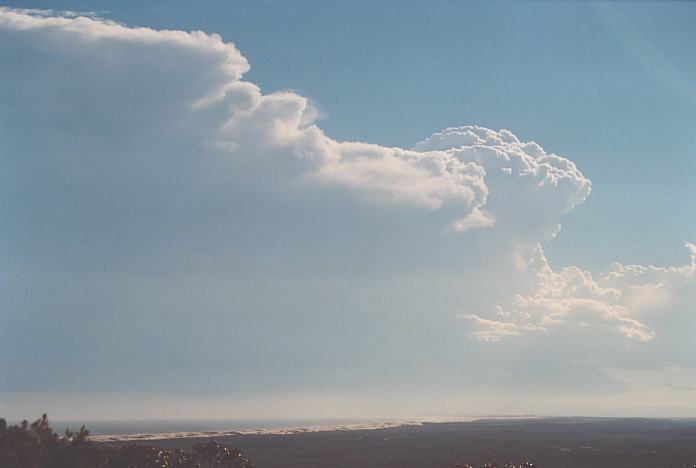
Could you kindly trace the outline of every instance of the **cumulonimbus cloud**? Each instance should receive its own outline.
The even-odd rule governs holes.
[[[24,250],[80,238],[83,255],[96,255],[108,240],[124,251],[147,237],[157,238],[157,244],[166,244],[166,237],[182,229],[187,240],[201,218],[217,226],[235,218],[229,201],[244,200],[247,192],[270,194],[268,206],[296,190],[328,190],[355,195],[349,202],[368,212],[373,205],[404,208],[408,214],[440,213],[428,230],[462,240],[459,246],[465,252],[471,235],[486,234],[472,250],[485,248],[474,263],[461,267],[473,271],[490,263],[501,269],[489,278],[513,278],[497,285],[500,296],[513,298],[489,314],[482,307],[466,315],[474,337],[489,341],[575,329],[593,329],[638,342],[651,342],[666,326],[640,307],[640,295],[652,290],[657,310],[693,285],[696,249],[691,243],[692,265],[666,268],[617,265],[598,279],[573,265],[556,272],[550,268],[539,243],[553,238],[560,228],[560,217],[588,198],[592,185],[571,160],[544,150],[538,143],[523,141],[509,131],[470,126],[450,128],[434,134],[409,149],[333,140],[315,122],[316,113],[308,99],[294,92],[263,93],[257,85],[242,79],[250,64],[235,46],[214,34],[134,28],[92,17],[66,16],[0,8],[0,156],[3,161],[2,193],[7,205],[19,207],[5,219],[19,228],[17,237],[32,231],[39,239]],[[269,214],[267,224],[249,227],[253,233],[283,228]],[[225,225],[214,245],[222,244],[233,229]],[[66,230],[62,237],[45,234],[59,224]],[[98,233],[94,246],[83,239],[90,232]]]
[[[54,65],[50,60],[61,60],[63,67],[79,66],[88,86],[82,92],[95,95],[95,105],[103,105],[102,109],[72,109],[71,119],[90,119],[89,112],[110,113],[100,93],[122,93],[127,101],[143,98],[154,109],[167,111],[158,116],[158,126],[185,128],[190,137],[229,158],[255,159],[255,164],[270,173],[285,165],[286,177],[299,177],[305,181],[342,187],[364,194],[365,199],[380,203],[402,203],[435,210],[446,204],[457,205],[458,217],[450,222],[454,231],[491,227],[494,223],[506,221],[504,213],[497,213],[488,207],[489,184],[515,184],[518,192],[500,204],[507,203],[521,195],[541,200],[552,199],[557,206],[538,207],[553,223],[546,231],[555,232],[559,214],[582,202],[589,193],[589,182],[568,159],[545,153],[537,144],[522,142],[506,129],[499,132],[477,127],[452,128],[426,139],[411,150],[356,142],[338,142],[326,136],[314,122],[311,106],[306,98],[291,92],[263,94],[258,87],[240,78],[249,68],[248,62],[232,44],[226,43],[218,36],[199,32],[157,31],[146,28],[130,28],[108,21],[86,17],[58,17],[4,8],[0,12],[0,23],[7,48],[20,46],[43,53],[33,66]],[[535,200],[517,200],[519,206],[535,204]],[[102,76],[98,69],[109,70],[112,76]],[[135,68],[142,71],[134,76],[129,75]],[[113,114],[123,111],[116,105]],[[100,88],[91,91],[96,81]],[[148,56],[159,60],[148,62]],[[143,117],[133,115],[135,122]]]

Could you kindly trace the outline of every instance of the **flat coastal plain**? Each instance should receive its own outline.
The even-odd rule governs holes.
[[[691,468],[696,462],[696,419],[588,418],[542,418],[538,419],[487,419],[458,423],[434,423],[367,430],[347,430],[278,434],[245,434],[215,437],[219,441],[239,449],[249,457],[257,468],[385,468],[399,467],[438,468],[461,466],[467,463],[477,466],[491,460],[501,465],[508,462],[521,463],[529,459],[540,468]],[[206,438],[180,438],[150,441],[146,443],[168,448],[185,448]]]

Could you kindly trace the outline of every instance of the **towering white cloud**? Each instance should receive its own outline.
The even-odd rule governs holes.
[[[136,147],[129,150],[153,150],[147,158],[165,164],[176,157],[166,145],[195,147],[197,152],[204,146],[226,158],[245,161],[233,170],[252,171],[251,178],[294,179],[343,187],[365,194],[367,200],[408,204],[434,210],[448,203],[458,207],[457,218],[450,221],[454,231],[491,226],[498,221],[510,226],[530,213],[510,214],[532,205],[542,218],[540,227],[551,236],[558,228],[558,215],[583,201],[589,192],[589,183],[569,160],[545,152],[535,143],[522,143],[506,129],[499,132],[476,127],[451,128],[422,142],[411,150],[352,142],[338,142],[329,138],[313,123],[314,113],[306,98],[290,92],[263,95],[258,87],[240,79],[250,65],[232,44],[224,43],[220,37],[199,32],[157,31],[145,28],[129,28],[112,22],[86,17],[55,17],[5,9],[0,11],[6,58],[12,49],[25,51],[19,63],[13,63],[6,92],[22,96],[20,81],[34,69],[50,70],[54,81],[65,84],[40,115],[23,115],[34,125],[59,113],[75,131],[99,131],[106,140],[121,139],[120,130],[131,131],[128,137]],[[487,205],[490,184],[500,185],[493,208]],[[207,165],[200,155],[188,154],[186,164]],[[39,86],[32,90],[32,99],[42,99],[42,91]],[[93,128],[95,119],[106,128]]]
[[[553,238],[560,228],[560,215],[571,210],[586,199],[592,186],[571,160],[546,152],[535,142],[522,142],[508,130],[496,132],[489,129],[468,126],[459,128],[450,128],[435,134],[417,144],[414,149],[421,151],[444,150],[462,162],[474,162],[484,168],[487,174],[486,181],[492,195],[486,207],[488,224],[497,219],[503,229],[534,242],[542,236],[547,239]]]
[[[693,324],[696,245],[688,244],[692,264],[678,267],[615,265],[598,278],[573,265],[554,272],[539,243],[553,239],[560,228],[561,217],[590,196],[591,184],[572,161],[503,131],[472,126],[444,129],[409,149],[333,140],[315,123],[316,111],[307,98],[292,92],[265,93],[243,78],[250,65],[234,45],[213,34],[133,28],[98,18],[0,8],[0,190],[3,237],[2,308],[11,329],[44,327],[46,335],[66,321],[89,328],[81,337],[98,335],[105,344],[118,324],[140,325],[181,321],[186,331],[219,321],[226,325],[205,328],[206,335],[247,327],[237,340],[201,340],[201,347],[218,345],[209,355],[183,356],[181,362],[206,363],[222,349],[244,342],[252,329],[255,339],[298,352],[298,361],[317,364],[320,380],[336,366],[315,357],[333,351],[349,364],[411,354],[414,360],[431,348],[447,349],[434,357],[457,356],[463,338],[451,330],[466,329],[476,339],[505,346],[539,336],[570,336],[579,331],[594,333],[598,349],[619,340],[656,350],[654,366],[689,365],[687,352],[675,351],[668,341]],[[330,294],[319,287],[308,300],[295,286],[318,264],[348,265],[361,273],[393,269],[428,286],[417,316],[401,311],[414,306],[406,279],[391,293],[384,281],[364,286],[352,270]],[[342,295],[360,283],[365,301],[383,293],[372,307],[358,307],[344,297],[345,308],[356,315],[352,322],[336,312],[326,327],[331,342],[302,338],[305,332],[314,337],[314,326],[283,319],[292,297],[303,299],[301,316],[322,324]],[[151,343],[136,341],[149,333],[120,329],[121,342],[99,356],[96,370],[115,353],[119,363],[134,357],[117,353],[152,351]],[[275,365],[258,346],[240,346],[233,351],[261,367]],[[71,348],[70,329],[55,340],[59,349]],[[596,366],[621,369],[606,353]],[[285,373],[275,368],[258,376],[259,381]],[[249,277],[261,270],[263,281],[250,287]],[[256,315],[250,312],[256,303],[271,304]],[[98,315],[128,318],[111,322],[95,319]],[[11,375],[29,379],[17,363]],[[164,344],[161,358],[180,349]],[[173,330],[166,343],[178,343],[181,337]],[[485,344],[463,340],[480,353]],[[374,341],[362,347],[354,344],[367,336]],[[458,300],[467,311],[457,320]],[[367,360],[364,349],[380,350]],[[304,311],[308,303],[321,311]]]

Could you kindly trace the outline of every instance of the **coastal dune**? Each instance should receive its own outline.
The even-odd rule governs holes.
[[[318,428],[279,431],[201,433],[189,437],[181,435],[162,439],[139,439],[164,448],[187,448],[197,442],[213,437],[225,444],[238,448],[249,457],[257,468],[334,468],[345,467],[388,468],[394,467],[443,468],[471,464],[477,467],[491,460],[499,464],[531,461],[539,468],[626,468],[631,467],[674,468],[691,467],[696,461],[696,419],[589,418],[526,418],[522,419],[480,419],[464,422],[418,422],[381,427],[346,427],[322,430]],[[93,438],[114,445],[129,443],[136,439],[110,440]]]

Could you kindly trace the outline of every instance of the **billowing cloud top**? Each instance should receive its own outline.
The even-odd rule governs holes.
[[[444,129],[409,149],[333,140],[316,123],[316,112],[307,98],[292,92],[265,93],[242,77],[250,65],[236,47],[214,34],[132,28],[103,19],[0,8],[0,145],[3,241],[8,292],[2,306],[18,329],[29,323],[21,311],[53,309],[47,329],[60,323],[58,309],[69,312],[98,331],[102,325],[87,319],[84,291],[102,291],[95,301],[115,315],[123,314],[136,324],[148,317],[185,320],[191,311],[172,313],[187,304],[203,318],[224,310],[247,318],[249,328],[269,326],[261,316],[258,324],[233,307],[254,288],[239,288],[231,300],[227,295],[229,274],[242,284],[256,270],[295,281],[314,265],[341,264],[380,270],[388,263],[460,278],[461,285],[447,291],[452,300],[443,300],[437,290],[444,285],[431,280],[429,291],[444,310],[422,312],[446,334],[454,323],[482,341],[521,340],[529,336],[567,336],[569,344],[578,331],[593,331],[599,348],[615,339],[661,348],[662,364],[690,365],[665,344],[674,331],[666,311],[676,308],[680,331],[695,321],[688,313],[695,279],[696,247],[690,243],[691,265],[679,267],[615,265],[598,279],[573,265],[556,272],[549,266],[540,243],[551,240],[559,230],[561,217],[589,197],[591,184],[573,162],[507,131],[471,126]],[[162,276],[171,275],[189,286],[191,273],[215,277],[197,290],[176,287],[157,297],[153,291],[162,289]],[[401,313],[397,326],[409,323],[420,337],[422,318],[408,320]],[[598,360],[596,364],[614,369],[623,364]],[[111,301],[115,290],[132,292]]]
[[[250,65],[232,44],[224,43],[218,35],[208,35],[201,32],[157,31],[145,28],[130,28],[111,22],[85,17],[69,18],[38,15],[3,9],[0,18],[6,50],[20,46],[34,51],[26,63],[14,66],[18,77],[24,67],[52,66],[59,62],[65,76],[80,70],[78,81],[83,99],[63,103],[61,111],[76,126],[90,127],[93,117],[114,119],[107,124],[122,125],[124,106],[145,102],[152,111],[162,111],[144,129],[155,123],[172,131],[185,128],[189,139],[229,158],[254,159],[255,169],[271,173],[280,165],[285,165],[285,177],[350,189],[364,195],[364,200],[382,203],[401,203],[429,209],[440,209],[445,203],[458,207],[457,219],[450,220],[455,231],[492,226],[498,219],[505,223],[510,210],[518,211],[528,205],[550,237],[558,227],[558,216],[584,200],[591,185],[570,160],[545,152],[538,144],[521,142],[506,129],[499,132],[477,127],[453,128],[434,135],[410,150],[353,142],[337,142],[326,136],[313,122],[313,111],[307,99],[294,93],[286,92],[264,95],[254,84],[240,80]],[[515,187],[506,198],[497,198],[494,211],[486,205],[490,183]],[[129,115],[128,120],[137,121],[153,116]],[[111,102],[116,91],[125,102]],[[60,76],[51,78],[63,82],[69,78]]]
[[[496,198],[489,209],[499,213],[507,228],[512,230],[520,219],[534,219],[544,231],[546,238],[552,238],[560,228],[558,221],[560,214],[571,210],[586,199],[592,186],[571,160],[552,154],[548,154],[535,142],[522,142],[507,129],[496,132],[489,129],[471,126],[444,130],[418,143],[414,148],[419,151],[444,150],[459,160],[473,162],[484,168],[488,176],[486,180]]]
[[[545,331],[567,328],[574,330],[580,328],[589,328],[596,331],[613,330],[627,338],[648,341],[653,339],[656,333],[639,320],[648,312],[654,312],[672,305],[674,292],[681,299],[693,294],[694,280],[696,276],[696,264],[693,257],[690,265],[679,267],[659,267],[615,264],[595,282],[590,273],[573,266],[564,268],[558,273],[551,269],[541,249],[536,249],[531,260],[531,269],[536,277],[536,289],[530,295],[517,295],[515,305],[508,310],[498,308],[498,320],[485,320],[475,314],[466,314],[462,317],[472,321],[479,329],[473,334],[484,341],[496,341],[511,335],[517,335],[526,331]],[[687,243],[687,248],[693,252],[693,244]]]

